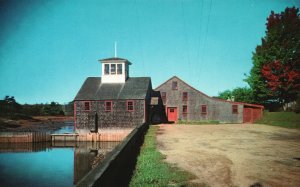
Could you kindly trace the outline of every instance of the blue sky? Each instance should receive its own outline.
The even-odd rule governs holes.
[[[15,96],[16,100],[21,103],[44,103],[54,101],[66,103],[72,100],[86,78],[90,76],[101,76],[101,66],[97,60],[114,56],[114,42],[118,41],[118,57],[125,58],[132,62],[130,73],[132,77],[150,76],[154,88],[175,75],[206,94],[213,96],[224,90],[247,85],[243,80],[252,67],[252,53],[265,34],[265,27],[266,19],[272,9],[276,12],[281,12],[287,7],[295,6],[299,7],[300,3],[296,0],[230,0],[226,1],[212,0],[150,0],[127,0],[123,1],[111,0],[12,0],[0,1],[0,97],[7,95]]]

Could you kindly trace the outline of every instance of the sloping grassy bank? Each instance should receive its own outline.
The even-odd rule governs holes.
[[[290,128],[300,128],[300,114],[297,114],[293,112],[265,112],[262,119],[255,122],[257,123],[283,127]]]
[[[193,176],[187,172],[183,171],[178,168],[172,166],[163,161],[164,157],[156,148],[156,133],[159,127],[157,126],[150,126],[150,127],[145,137],[143,146],[142,146],[140,154],[137,161],[137,165],[134,174],[130,183],[130,187],[143,186],[170,186],[168,185],[177,186],[188,186],[188,182]]]

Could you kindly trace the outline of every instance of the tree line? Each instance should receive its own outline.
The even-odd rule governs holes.
[[[42,104],[44,103],[38,104],[24,104],[22,105],[18,103],[14,97],[15,96],[5,96],[2,101],[1,99],[0,102],[0,115],[3,116],[14,118],[26,118],[32,116],[56,116],[69,115],[73,115],[73,102],[68,103],[67,105],[63,105],[53,101],[49,104]]]
[[[230,90],[226,90],[218,94],[218,98],[228,99],[243,102],[262,104],[269,110],[277,110],[281,108],[286,109],[288,105],[293,110],[300,113],[300,20],[299,9],[294,7],[290,8],[287,7],[283,12],[279,13],[272,12],[267,19],[266,26],[266,35],[261,40],[261,44],[257,46],[252,56],[253,66],[249,74],[244,81],[248,83],[249,87],[240,88],[240,87]]]

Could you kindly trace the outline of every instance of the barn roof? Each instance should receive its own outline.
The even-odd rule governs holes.
[[[128,78],[125,83],[101,83],[101,78],[99,77],[88,77],[77,94],[74,100],[106,100],[129,99],[145,99],[148,89],[151,88],[151,78],[149,77],[140,77]]]

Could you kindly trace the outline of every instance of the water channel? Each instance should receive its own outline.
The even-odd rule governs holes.
[[[114,149],[120,142],[82,142],[63,144],[65,143],[51,145],[51,142],[44,142],[41,143],[0,144],[0,186],[3,187],[36,186],[50,187],[57,186],[66,187],[73,186],[88,172],[102,161],[106,154]],[[68,125],[55,132],[56,133],[65,133],[72,132],[72,126]]]

